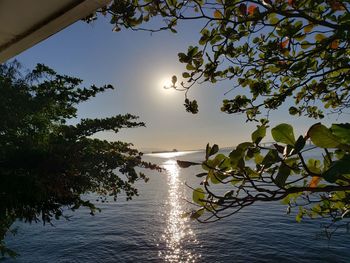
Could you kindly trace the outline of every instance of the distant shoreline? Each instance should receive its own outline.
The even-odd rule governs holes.
[[[169,153],[178,152],[178,150],[176,149],[174,149],[170,151],[166,150],[158,151],[154,151],[150,152],[153,154],[162,153]]]

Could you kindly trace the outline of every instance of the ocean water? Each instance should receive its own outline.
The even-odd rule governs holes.
[[[200,171],[195,166],[183,170],[176,165],[176,159],[198,161],[203,159],[204,152],[180,152],[176,153],[145,155],[147,160],[158,163],[167,170],[163,173],[148,173],[151,180],[147,183],[138,183],[140,195],[127,203],[121,195],[118,201],[98,204],[103,211],[92,217],[87,210],[81,210],[74,213],[69,221],[61,220],[54,222],[54,226],[49,225],[16,223],[18,234],[14,237],[9,236],[6,241],[9,247],[17,251],[21,255],[16,259],[5,259],[0,262],[151,262],[342,262],[350,262],[350,235],[341,231],[333,236],[330,242],[323,238],[319,222],[307,220],[296,223],[293,215],[287,215],[285,206],[279,203],[258,204],[248,208],[233,216],[212,224],[202,224],[180,216],[191,207],[186,200],[191,200],[192,191],[184,182],[196,188],[201,180],[194,175]]]

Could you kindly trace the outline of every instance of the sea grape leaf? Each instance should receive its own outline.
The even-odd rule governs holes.
[[[280,166],[276,177],[275,180],[276,185],[280,187],[284,187],[285,185],[285,183],[291,172],[291,170],[288,166],[283,163]]]
[[[310,182],[309,187],[313,188],[317,187],[317,186],[322,178],[318,176],[313,176]]]
[[[284,123],[282,123],[273,128],[271,131],[272,136],[275,141],[278,142],[284,143],[288,145],[294,145],[295,143],[295,139],[294,135],[293,128],[291,125]]]
[[[251,136],[253,142],[257,144],[261,142],[260,141],[266,136],[266,126],[262,125],[263,126],[259,126],[256,131],[253,132]]]
[[[277,150],[271,149],[265,156],[261,164],[268,168],[269,167],[275,163],[281,160],[280,159],[280,158],[278,154]]]
[[[199,187],[200,188],[196,188],[193,192],[193,194],[192,198],[194,202],[200,205],[204,205],[204,202],[201,200],[205,198],[205,193],[203,189]]]
[[[242,160],[244,155],[244,151],[242,149],[238,148],[234,150],[229,154],[229,156],[231,160],[231,164],[233,168],[236,168],[240,162],[240,160]]]
[[[186,161],[177,160],[177,164],[182,168],[186,168],[191,167],[189,166],[199,165],[199,163],[197,163]]]
[[[343,156],[343,158],[334,162],[333,163],[330,167],[323,175],[324,179],[329,182],[332,183],[333,183],[342,175],[346,174],[350,174],[350,154],[347,154]]]
[[[251,142],[242,142],[244,143],[241,143],[235,148],[242,151],[244,151],[248,148],[254,146]]]
[[[343,123],[341,124],[332,124],[331,129],[333,134],[339,138],[340,138],[342,143],[350,144],[350,123]]]
[[[197,219],[201,216],[202,216],[205,210],[204,208],[201,208],[196,211],[193,211],[190,216],[191,219]]]
[[[315,145],[322,148],[336,148],[341,144],[340,139],[331,132],[330,129],[319,123],[314,125],[309,129],[308,134],[310,138],[314,145]]]
[[[219,148],[217,144],[214,144],[211,148],[210,153],[209,151],[209,156],[211,156],[215,154],[219,151]]]
[[[295,144],[294,151],[293,153],[297,153],[301,151],[304,147],[306,143],[306,141],[304,137],[303,136],[299,136],[299,137],[296,142]]]
[[[321,173],[321,164],[320,160],[313,159],[309,159],[307,163],[307,166],[308,168],[312,173],[319,174]]]

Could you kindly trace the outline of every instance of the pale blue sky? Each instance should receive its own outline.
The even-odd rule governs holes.
[[[95,84],[100,85],[109,83],[115,86],[116,90],[104,93],[98,96],[90,101],[79,106],[79,118],[88,118],[105,117],[123,113],[130,113],[140,116],[140,120],[146,123],[147,127],[130,130],[125,130],[117,134],[109,133],[99,134],[99,138],[106,138],[110,140],[123,140],[134,143],[136,147],[143,149],[193,149],[204,148],[207,143],[217,143],[222,147],[235,145],[243,140],[249,140],[256,123],[246,123],[244,116],[224,114],[220,110],[222,99],[234,97],[238,92],[231,92],[225,97],[224,93],[230,89],[230,82],[223,82],[213,86],[207,84],[195,87],[189,92],[189,97],[198,99],[200,114],[194,115],[186,112],[183,105],[184,93],[162,89],[162,83],[164,79],[169,78],[174,74],[180,76],[184,66],[177,61],[177,53],[185,51],[190,44],[195,44],[198,40],[198,24],[188,23],[178,28],[178,34],[164,32],[152,34],[145,32],[122,31],[117,33],[112,31],[112,27],[106,19],[102,18],[91,24],[87,24],[80,21],[76,23],[19,55],[17,59],[27,68],[32,68],[37,63],[43,63],[53,68],[58,72],[78,77],[84,80],[85,85]],[[287,107],[283,107],[279,111],[270,114],[272,126],[281,122],[293,123],[299,133],[304,133],[309,125],[318,121],[304,118],[292,117],[287,114]],[[349,115],[345,115],[337,121],[349,121]],[[323,123],[331,123],[332,119],[327,116]]]

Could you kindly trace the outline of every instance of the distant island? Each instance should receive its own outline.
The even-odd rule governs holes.
[[[161,153],[165,153],[178,152],[178,150],[176,149],[174,149],[170,151],[163,150],[165,151],[153,151],[150,153],[154,154]]]

